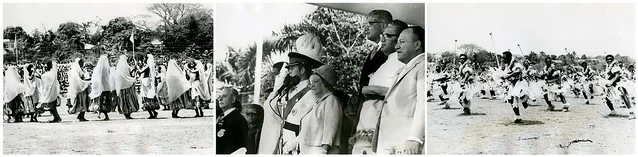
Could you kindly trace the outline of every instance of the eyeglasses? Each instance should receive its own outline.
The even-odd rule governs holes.
[[[396,34],[383,33],[382,36],[382,37],[387,38],[397,37],[400,35]]]
[[[368,21],[368,24],[371,25],[379,23],[382,23],[378,21]]]

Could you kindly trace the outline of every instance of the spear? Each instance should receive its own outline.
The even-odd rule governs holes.
[[[454,52],[453,59],[453,63],[456,64],[456,60],[455,62],[456,56],[457,44],[457,40],[454,40],[454,49],[453,54]]]
[[[523,52],[520,46],[520,44],[517,44],[517,46],[518,46],[522,56],[525,57]]]
[[[497,65],[497,67],[500,67],[499,58],[498,58],[494,42],[492,34],[492,32],[489,33],[490,36],[493,48],[493,51],[496,59]]]

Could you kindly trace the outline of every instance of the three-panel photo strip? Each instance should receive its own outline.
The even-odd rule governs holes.
[[[155,2],[147,1],[54,1],[11,1],[2,3],[3,68],[2,85],[3,100],[2,155],[343,155],[636,155],[635,80],[637,22],[636,1],[578,3],[573,1],[506,2],[474,1],[346,1],[342,2],[306,1],[200,1]]]

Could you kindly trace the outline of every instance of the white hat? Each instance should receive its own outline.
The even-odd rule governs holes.
[[[290,52],[288,55],[291,59],[297,55],[299,55],[304,56],[317,62],[321,64],[323,64],[321,61],[321,57],[323,54],[323,49],[318,37],[313,34],[309,33],[306,34],[298,38],[295,45],[297,49],[297,52]],[[292,60],[290,63],[292,64]]]

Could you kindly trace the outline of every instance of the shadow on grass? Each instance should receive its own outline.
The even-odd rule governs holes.
[[[472,113],[468,114],[462,113],[457,116],[473,116],[482,115],[486,115],[486,113]]]
[[[432,110],[459,110],[463,108],[455,107],[451,107],[449,108],[437,108]]]
[[[545,124],[541,121],[531,120],[522,120],[522,122],[520,123],[515,123],[512,121],[511,121],[504,123],[505,126],[514,125],[536,125]]]
[[[603,116],[606,118],[628,118],[631,116],[629,115],[615,114],[610,114],[608,115]]]

